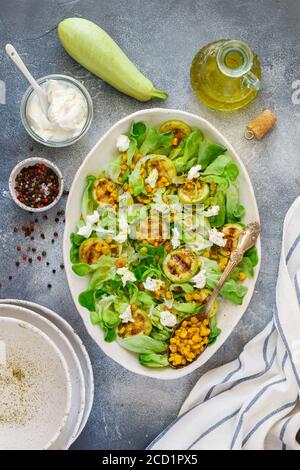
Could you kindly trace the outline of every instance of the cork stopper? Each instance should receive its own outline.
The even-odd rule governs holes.
[[[277,119],[274,113],[270,110],[266,109],[260,114],[246,125],[245,138],[248,140],[255,138],[258,140],[262,139],[267,132],[269,132],[274,125],[276,123]]]

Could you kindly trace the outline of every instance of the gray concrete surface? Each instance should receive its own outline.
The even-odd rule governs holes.
[[[85,342],[93,364],[95,376],[95,402],[88,424],[72,448],[79,449],[143,449],[176,415],[185,397],[196,381],[205,371],[235,358],[248,340],[261,330],[271,317],[281,240],[282,222],[287,209],[299,193],[300,173],[299,139],[300,107],[292,104],[292,82],[300,78],[299,43],[300,3],[295,1],[265,0],[248,2],[236,0],[173,1],[119,0],[60,0],[0,0],[0,79],[6,83],[6,105],[0,105],[0,176],[0,281],[2,285],[0,297],[29,299],[54,309],[70,322]],[[40,217],[34,242],[26,243],[20,233],[12,230],[27,222],[31,217],[16,207],[9,197],[7,182],[10,171],[17,162],[32,155],[50,158],[62,169],[69,188],[75,172],[87,153],[107,129],[120,118],[134,111],[156,105],[191,111],[209,119],[233,144],[245,163],[254,186],[262,222],[262,267],[252,301],[242,320],[226,343],[206,365],[186,378],[170,382],[157,381],[132,374],[110,360],[88,336],[72,301],[64,273],[59,267],[62,260],[62,244],[63,222],[55,223],[56,211],[64,207],[65,200],[51,212],[47,221]],[[19,105],[27,84],[3,53],[5,42],[12,42],[36,77],[52,73],[65,73],[81,80],[91,93],[94,103],[95,117],[90,131],[80,143],[68,149],[58,150],[48,149],[32,141],[23,128],[19,116]],[[258,98],[243,111],[225,115],[207,110],[197,101],[190,87],[189,68],[194,54],[206,43],[223,37],[244,39],[257,51],[261,59],[263,70],[263,89]],[[109,33],[140,68],[159,88],[167,90],[170,96],[167,102],[140,103],[117,92],[72,61],[59,44],[55,28],[60,20],[72,16],[79,16],[95,21]],[[260,142],[248,142],[243,139],[244,124],[267,106],[274,109],[278,117],[277,127]],[[47,250],[47,258],[29,265],[24,262],[16,269],[16,244],[36,246],[38,251]],[[51,244],[52,234],[56,229],[60,236]],[[40,232],[45,232],[46,240],[41,239]]]

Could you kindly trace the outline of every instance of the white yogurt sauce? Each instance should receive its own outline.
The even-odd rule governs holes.
[[[78,136],[81,132],[86,122],[88,114],[88,109],[87,102],[81,91],[71,84],[62,80],[49,80],[41,85],[47,94],[49,106],[47,117],[43,112],[37,95],[34,91],[27,104],[26,113],[28,122],[32,129],[37,134],[43,139],[47,141],[61,142]]]

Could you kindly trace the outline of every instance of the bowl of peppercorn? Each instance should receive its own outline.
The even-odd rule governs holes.
[[[9,180],[9,190],[13,200],[18,206],[27,211],[32,212],[43,212],[53,207],[58,202],[62,195],[64,183],[62,173],[56,165],[46,159],[33,157],[22,161],[15,166],[10,175]]]

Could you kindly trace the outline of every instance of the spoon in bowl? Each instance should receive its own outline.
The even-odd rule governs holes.
[[[168,347],[168,355],[169,365],[173,368],[178,369],[190,364],[196,360],[206,347],[209,341],[209,337],[211,333],[209,333],[208,340],[205,345],[203,345],[199,352],[195,355],[191,361],[188,361],[184,364],[180,363],[175,365],[170,362],[170,356],[172,352],[172,340],[177,336],[176,332],[182,327],[183,322],[191,323],[191,327],[196,326],[205,319],[208,324],[209,318],[209,314],[215,301],[228,277],[234,268],[241,262],[246,251],[255,245],[260,232],[260,224],[257,222],[252,222],[247,225],[240,235],[236,249],[232,253],[225,269],[203,310],[196,314],[186,317],[177,324],[173,329]],[[193,318],[197,319],[191,322],[189,322]],[[175,342],[173,350],[177,347]]]
[[[24,63],[15,49],[10,43],[5,46],[6,53],[15,64],[30,83],[37,94],[43,111],[46,116],[48,115],[48,98],[46,93],[37,82],[33,77],[27,68]]]

